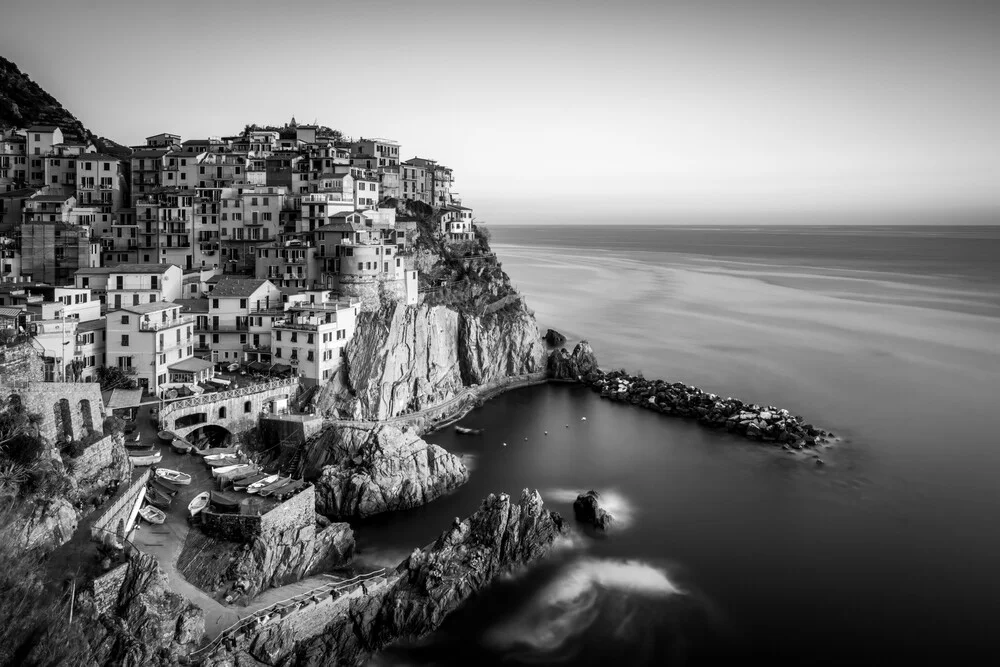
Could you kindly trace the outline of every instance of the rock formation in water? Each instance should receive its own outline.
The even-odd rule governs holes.
[[[544,339],[547,344],[554,347],[562,346],[567,340],[565,336],[556,330],[549,328],[544,335]]]
[[[453,398],[467,386],[489,384],[505,377],[543,371],[544,349],[533,317],[520,298],[507,299],[499,309],[481,314],[461,312],[445,306],[406,306],[394,302],[377,311],[361,313],[355,335],[345,349],[346,390],[330,385],[324,389],[319,401],[320,410],[349,419],[382,420],[428,408]]]
[[[599,501],[599,494],[595,491],[591,490],[584,494],[579,495],[573,504],[573,508],[576,519],[581,522],[600,530],[608,530],[612,525],[614,520],[613,516],[601,507]]]
[[[588,377],[598,369],[596,357],[588,341],[584,340],[577,344],[571,354],[564,348],[554,351],[549,355],[546,368],[548,376],[553,379],[564,380],[582,380]]]
[[[414,432],[386,425],[372,428],[342,426],[328,429],[310,444],[307,452],[306,477],[316,476],[316,511],[334,518],[361,518],[388,511],[407,509],[422,505],[450,492],[468,480],[468,471],[460,459],[436,445],[427,443]]]
[[[262,664],[275,666],[361,664],[375,652],[398,640],[418,638],[436,629],[448,614],[456,610],[465,600],[485,587],[497,575],[513,571],[547,554],[557,539],[568,530],[558,514],[544,509],[539,493],[524,490],[517,505],[506,494],[490,495],[475,514],[463,521],[458,520],[426,550],[417,549],[398,566],[386,585],[350,600],[345,610],[324,627],[318,628],[299,642],[282,626],[265,627],[243,643],[248,649],[216,651],[204,664],[216,667],[240,664]]]
[[[547,371],[550,378],[579,381],[600,393],[601,397],[670,415],[693,418],[708,428],[722,428],[750,439],[774,443],[790,449],[799,449],[829,442],[833,434],[806,423],[801,416],[794,416],[786,409],[747,403],[730,397],[724,398],[681,383],[671,383],[661,380],[647,380],[640,375],[634,376],[620,370],[605,372],[598,368],[595,355],[587,342],[582,340],[570,354],[565,348],[551,352],[547,362]]]

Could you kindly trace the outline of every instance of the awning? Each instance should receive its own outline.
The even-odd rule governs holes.
[[[196,373],[213,368],[213,363],[209,361],[195,357],[192,357],[168,366],[169,371],[177,373]]]
[[[126,409],[141,406],[142,389],[113,389],[111,395],[106,404],[106,409]]]
[[[254,361],[247,365],[252,370],[260,372],[266,372],[270,368],[271,364],[259,361]]]
[[[270,369],[272,373],[276,373],[279,374],[291,372],[291,366],[283,364],[274,364]]]

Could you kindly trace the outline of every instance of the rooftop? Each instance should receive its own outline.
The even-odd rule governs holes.
[[[55,130],[60,129],[58,126],[50,125],[35,125],[28,128],[27,127],[27,131],[34,132],[51,132]]]
[[[201,298],[187,298],[183,299],[178,299],[174,302],[182,307],[182,312],[189,313],[203,313],[207,314],[209,310],[209,303],[207,299]]]
[[[169,370],[175,372],[184,372],[195,373],[212,368],[215,365],[210,361],[194,357],[179,361],[179,362],[167,366]]]
[[[83,332],[101,330],[105,330],[106,323],[104,318],[99,318],[99,319],[84,321],[78,323],[77,328],[77,332]]]
[[[210,293],[211,298],[242,297],[249,297],[268,281],[264,279],[234,278],[228,278],[219,281]]]

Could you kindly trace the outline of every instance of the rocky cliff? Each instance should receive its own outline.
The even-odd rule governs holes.
[[[78,655],[79,664],[136,666],[177,664],[178,658],[193,649],[204,635],[204,615],[200,609],[170,590],[166,576],[152,556],[136,553],[123,568],[123,572],[113,572],[95,583],[95,591],[78,595],[77,622],[83,625],[88,646],[85,655]]]
[[[330,428],[310,444],[307,453],[306,476],[315,478],[317,511],[334,518],[361,518],[388,511],[407,509],[425,504],[453,490],[468,480],[468,471],[459,458],[436,445],[427,443],[412,431],[405,431],[384,424],[373,429],[346,426]]]
[[[517,504],[507,494],[490,495],[475,514],[463,521],[458,520],[426,550],[417,549],[397,568],[387,585],[352,599],[345,611],[310,637],[298,642],[280,625],[266,627],[244,642],[250,651],[219,649],[204,664],[215,667],[246,664],[283,665],[333,665],[362,664],[374,653],[398,640],[418,638],[437,628],[448,614],[458,609],[464,601],[484,588],[498,575],[516,570],[547,554],[556,540],[567,531],[560,514],[545,510],[539,493],[524,490]]]
[[[317,402],[321,411],[347,419],[381,420],[418,411],[450,399],[468,386],[493,382],[503,377],[541,371],[544,367],[545,350],[532,315],[520,297],[503,301],[495,312],[484,308],[481,314],[458,311],[445,306],[407,306],[400,304],[390,304],[377,311],[361,313],[355,335],[345,349],[345,388],[327,385]]]
[[[178,560],[178,569],[187,580],[220,599],[244,605],[265,590],[298,581],[307,576],[344,566],[353,558],[355,545],[353,531],[347,523],[331,523],[315,513],[316,500],[314,488],[310,487],[260,517],[241,517],[237,515],[213,515],[213,521],[204,523],[201,529],[194,529],[189,532]]]

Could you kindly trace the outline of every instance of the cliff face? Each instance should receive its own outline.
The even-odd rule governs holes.
[[[246,664],[283,665],[334,665],[363,664],[375,652],[400,639],[418,638],[436,629],[448,614],[456,610],[465,600],[485,587],[495,576],[513,571],[547,554],[557,538],[567,531],[559,514],[544,509],[539,493],[524,490],[517,505],[505,494],[489,496],[475,514],[463,521],[458,520],[426,551],[418,549],[399,565],[387,584],[352,598],[344,610],[325,626],[316,628],[311,637],[297,642],[288,629],[279,623],[270,624],[245,641],[248,651],[218,650],[204,663],[212,667]]]
[[[343,427],[329,429],[313,442],[307,453],[306,475],[319,475],[315,482],[317,512],[336,518],[362,518],[383,512],[412,508],[429,502],[453,490],[468,480],[468,471],[460,459],[436,445],[427,443],[414,433],[389,426],[380,426],[374,429]]]
[[[398,568],[399,580],[372,596],[359,598],[351,606],[349,613],[338,618],[319,635],[297,650],[298,664],[357,664],[374,652],[398,639],[420,637],[437,628],[448,614],[454,611],[469,597],[482,589],[497,575],[517,569],[547,554],[556,538],[567,530],[559,514],[544,509],[539,493],[524,490],[517,505],[506,494],[490,495],[475,514],[463,521],[458,521],[426,551],[418,549]]]
[[[328,386],[317,403],[322,411],[349,419],[380,420],[421,410],[452,398],[467,386],[487,383],[504,377],[543,370],[545,353],[533,316],[518,296],[501,303],[503,307],[483,315],[453,310],[444,306],[422,306],[388,305],[378,311],[362,313],[354,336],[345,351],[347,391]]]
[[[129,561],[121,578],[108,583],[109,590],[96,591],[93,596],[80,595],[80,619],[88,625],[86,635],[92,655],[85,662],[81,656],[81,664],[140,666],[176,664],[178,657],[193,649],[204,635],[204,619],[202,611],[181,596],[171,591],[165,575],[153,557],[139,553]]]

